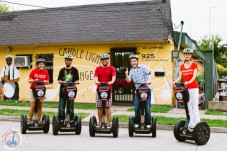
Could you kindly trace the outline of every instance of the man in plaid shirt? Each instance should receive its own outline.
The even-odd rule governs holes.
[[[126,75],[126,80],[129,84],[132,80],[135,83],[146,83],[146,84],[150,89],[151,87],[151,78],[152,78],[151,74],[151,70],[147,67],[141,64],[138,64],[138,56],[134,54],[133,54],[129,56],[130,62],[130,63],[132,67],[128,75],[128,70],[127,68],[125,73]],[[134,96],[134,101],[135,119],[135,123],[134,127],[136,128],[140,127],[141,122],[140,109],[139,100],[136,94]],[[147,128],[151,128],[151,115],[150,111],[151,103],[151,96],[150,98],[149,96],[148,101],[144,102],[145,107],[145,127]],[[134,84],[137,90],[140,84]],[[151,90],[150,92],[150,97],[151,95]]]

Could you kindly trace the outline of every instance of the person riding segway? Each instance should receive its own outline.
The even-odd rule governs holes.
[[[54,115],[53,118],[53,124],[52,122],[53,130],[53,135],[58,135],[58,132],[75,132],[78,136],[81,132],[81,119],[79,115],[74,116],[74,101],[76,97],[77,93],[77,87],[74,85],[79,84],[79,76],[78,71],[75,67],[71,66],[73,58],[71,54],[66,54],[64,58],[65,58],[65,61],[66,67],[62,68],[59,73],[58,80],[59,84],[61,84],[60,89],[59,99],[58,116]],[[65,107],[67,103],[67,109],[65,115]]]
[[[140,134],[148,134],[152,133],[152,137],[156,137],[156,120],[155,116],[151,117],[150,109],[151,105],[151,87],[150,89],[152,75],[151,70],[147,67],[138,63],[138,56],[134,54],[133,54],[129,57],[132,68],[129,73],[127,67],[125,72],[126,78],[126,80],[129,84],[132,80],[133,81],[136,89],[136,92],[134,96],[134,104],[135,116],[133,117],[134,116],[129,117],[129,136],[132,137],[134,132]],[[141,118],[141,114],[143,117],[143,113],[145,113],[145,119],[144,121],[142,116]],[[141,122],[145,121],[144,122],[144,123]]]
[[[180,120],[175,124],[173,132],[176,139],[181,142],[186,140],[186,139],[190,140],[194,140],[198,145],[204,145],[209,141],[210,135],[210,129],[206,122],[200,122],[199,109],[198,110],[199,93],[198,84],[196,78],[198,67],[196,63],[192,61],[191,56],[192,58],[193,50],[190,48],[185,48],[183,51],[185,59],[184,64],[181,65],[180,70],[179,76],[174,82],[173,81],[176,98],[178,100],[183,100],[184,104],[185,104],[185,108],[187,120]],[[177,83],[181,80],[182,76],[184,78],[184,82],[183,86],[178,84]]]
[[[97,120],[95,116],[90,117],[89,128],[89,133],[91,137],[95,137],[95,133],[102,133],[109,134],[113,133],[113,137],[118,137],[118,135],[119,123],[117,115],[116,117],[115,115],[112,121],[112,127],[110,124],[111,112],[112,96],[112,85],[114,82],[116,78],[116,72],[114,67],[113,66],[109,66],[108,63],[109,55],[107,54],[102,54],[100,57],[102,64],[102,65],[97,67],[95,71],[94,78],[97,85],[96,104],[97,109],[98,107],[98,116],[99,122],[97,125]]]
[[[42,116],[42,120],[41,121],[42,108],[42,104],[44,100],[46,89],[45,84],[48,84],[49,82],[49,75],[47,70],[45,70],[45,61],[43,58],[39,58],[38,60],[37,58],[37,68],[32,70],[29,76],[29,83],[31,83],[30,90],[29,98],[31,103],[30,111],[30,115],[29,122],[26,115],[22,114],[21,119],[21,133],[24,134],[25,134],[27,130],[33,131],[36,130],[43,130],[44,133],[48,133],[49,131],[49,116],[45,114]],[[33,113],[35,113],[35,117],[33,120]]]

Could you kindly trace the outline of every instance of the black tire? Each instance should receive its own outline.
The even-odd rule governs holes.
[[[185,120],[181,120],[177,121],[177,122],[174,127],[174,130],[173,130],[175,138],[180,142],[183,142],[187,139],[185,138],[180,136],[181,130],[184,126],[186,122]]]
[[[151,131],[152,135],[152,137],[156,137],[156,119],[153,115],[152,119],[151,123],[152,123]]]
[[[50,125],[49,116],[45,114],[44,114],[42,118],[42,122],[44,126],[43,128],[43,132],[46,133],[50,132],[49,131],[49,126],[50,128],[49,123]]]
[[[97,124],[97,121],[95,116],[91,116],[93,117],[90,117],[89,126],[89,133],[91,137],[94,137],[95,135],[95,128]]]
[[[58,117],[54,115],[53,118],[52,127],[53,135],[58,135],[59,127],[59,122]]]
[[[75,122],[75,133],[76,135],[80,135],[81,133],[82,126],[81,121],[81,119],[79,115],[76,115],[74,120]]]
[[[117,116],[114,116],[113,120],[112,121],[112,129],[113,137],[116,138],[118,137],[119,127],[119,120]]]
[[[21,116],[21,132],[22,134],[26,134],[27,128],[27,116],[23,114]]]
[[[129,119],[128,129],[129,131],[129,137],[133,137],[134,129],[134,117],[130,116]]]
[[[194,129],[193,133],[194,139],[197,145],[204,145],[209,141],[210,135],[210,129],[206,122],[201,122],[197,124]]]

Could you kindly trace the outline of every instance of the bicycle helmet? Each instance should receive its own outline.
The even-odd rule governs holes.
[[[38,58],[36,62],[37,65],[42,62],[45,64],[45,62],[46,64],[45,59],[41,58]]]
[[[103,59],[109,59],[109,55],[107,54],[104,54],[100,55],[100,57],[101,61]]]
[[[135,54],[131,54],[129,57],[129,59],[133,59],[134,58],[138,60],[138,56]]]
[[[185,53],[192,54],[193,54],[193,49],[189,48],[185,48],[183,51],[184,55]]]
[[[73,57],[71,54],[65,54],[64,58],[67,59],[71,59],[72,61]]]

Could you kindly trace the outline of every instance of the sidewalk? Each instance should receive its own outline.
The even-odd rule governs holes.
[[[172,117],[185,119],[185,110],[183,109],[179,109],[173,108],[167,113],[152,113],[153,116],[157,116]],[[134,112],[132,111],[127,111],[127,110],[132,107],[120,106],[112,106],[112,115],[126,115],[131,116],[129,115],[134,115]],[[97,115],[97,111],[95,110],[89,109],[91,110],[85,109],[87,110],[79,109],[74,109],[75,113],[89,113],[89,116],[85,118],[82,120],[83,124],[84,125],[88,125],[89,120],[92,115],[98,116]],[[201,118],[212,119],[214,119],[227,120],[227,116],[226,116],[206,115],[204,110],[200,110],[200,114]],[[28,114],[30,107],[9,106],[8,106],[0,106],[0,109],[11,109],[24,110],[28,110],[27,114]],[[20,117],[10,116],[0,116],[0,121],[19,121],[20,119]],[[211,131],[214,132],[222,132],[227,133],[227,128],[211,128]],[[172,130],[173,128],[173,126],[167,125],[158,125],[158,129]],[[43,108],[43,111],[57,112],[58,110],[55,108]],[[126,123],[120,123],[120,127],[126,127],[129,125]],[[51,117],[50,117],[51,119],[53,118]]]

